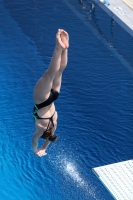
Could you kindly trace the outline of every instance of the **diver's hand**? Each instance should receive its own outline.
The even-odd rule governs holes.
[[[41,148],[37,150],[36,155],[40,157],[47,155],[47,154],[44,149]]]

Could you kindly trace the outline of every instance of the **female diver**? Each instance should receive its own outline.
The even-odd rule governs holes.
[[[62,73],[66,67],[68,59],[68,55],[69,39],[68,33],[62,29],[58,29],[58,31],[56,35],[56,43],[53,55],[49,66],[45,73],[43,75],[36,84],[34,90],[33,96],[35,105],[34,103],[33,118],[34,116],[36,130],[32,138],[32,148],[34,152],[37,156],[43,156],[47,155],[46,150],[50,142],[51,141],[55,141],[57,136],[54,134],[57,126],[57,113],[55,109],[54,101],[57,99],[60,92],[61,83],[62,79]],[[39,138],[41,138],[46,139],[46,140],[42,146],[38,150],[38,144]]]

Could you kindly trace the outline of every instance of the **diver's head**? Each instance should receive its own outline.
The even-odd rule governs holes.
[[[48,140],[52,142],[55,142],[57,138],[57,135],[52,135],[48,137]]]
[[[46,139],[47,139],[52,142],[56,142],[55,141],[57,137],[57,135],[53,135],[52,132],[52,128],[48,128],[50,129],[44,131],[43,136],[42,134],[41,138]]]

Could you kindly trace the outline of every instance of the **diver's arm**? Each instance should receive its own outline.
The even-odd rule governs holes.
[[[42,135],[42,131],[41,130],[37,130],[34,134],[32,138],[32,149],[34,153],[36,153],[38,149],[38,141],[41,135]]]
[[[46,151],[47,148],[50,143],[50,142],[47,138],[46,140],[42,147],[41,148],[41,149]]]
[[[43,156],[47,155],[46,150],[47,148],[50,143],[50,142],[47,138],[44,144],[43,144],[41,148],[37,150],[36,155],[41,157],[42,156]]]
[[[46,151],[46,150],[50,143],[49,139],[46,139],[45,143],[42,145],[41,149]],[[52,131],[52,134],[53,136],[56,129],[56,126],[55,126]]]
[[[39,150],[35,153],[39,156],[43,156],[47,154],[46,151],[46,150],[50,143],[49,139],[46,139],[46,140],[40,149],[37,149]],[[53,136],[56,129],[56,126],[53,128],[52,134]]]

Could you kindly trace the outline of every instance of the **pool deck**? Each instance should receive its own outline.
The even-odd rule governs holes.
[[[132,36],[133,36],[133,0],[108,0],[110,4],[109,6],[106,5],[101,2],[99,1],[101,0],[95,0],[96,3],[106,12],[120,25]]]

